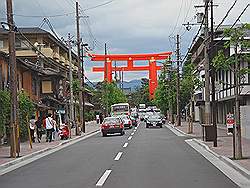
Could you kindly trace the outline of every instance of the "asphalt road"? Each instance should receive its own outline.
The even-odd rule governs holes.
[[[13,171],[0,177],[0,187],[3,188],[64,188],[89,188],[99,186],[107,188],[203,188],[228,188],[237,187],[235,184],[203,157],[184,142],[185,137],[178,137],[165,127],[161,129],[157,128],[146,129],[143,123],[137,129],[127,130],[125,136],[113,136],[103,137],[98,134],[54,153]]]

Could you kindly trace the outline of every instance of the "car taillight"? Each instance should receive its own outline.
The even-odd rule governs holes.
[[[109,125],[105,124],[104,124],[100,127],[103,129],[109,128]]]
[[[120,124],[120,128],[124,128],[123,124]]]

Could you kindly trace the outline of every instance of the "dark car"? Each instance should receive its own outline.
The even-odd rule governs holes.
[[[146,124],[146,128],[153,127],[158,127],[162,128],[163,123],[161,117],[157,115],[151,115],[153,116],[149,116],[147,119]]]
[[[123,122],[120,118],[116,117],[106,117],[103,122],[101,126],[102,135],[105,136],[107,136],[107,134],[111,134],[120,133],[122,135],[124,135],[125,134]]]

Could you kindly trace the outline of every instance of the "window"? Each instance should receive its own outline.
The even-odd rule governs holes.
[[[42,81],[42,93],[53,93],[52,88],[52,81]]]
[[[3,49],[4,47],[3,41],[1,39],[0,41],[0,49]]]
[[[28,49],[30,48],[30,46],[28,42],[29,41],[23,40],[19,40],[17,39],[15,43],[15,47],[17,48]]]

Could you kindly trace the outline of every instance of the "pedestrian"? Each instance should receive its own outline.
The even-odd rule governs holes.
[[[98,114],[96,114],[96,123],[99,124],[100,122],[100,115]]]
[[[37,122],[36,120],[36,124],[37,138],[37,139],[40,144],[42,137],[42,133],[43,125],[42,127],[43,122],[43,118],[40,116],[39,115]]]
[[[54,128],[52,115],[49,113],[46,119],[46,142],[51,142],[52,140],[52,133]]]
[[[52,120],[53,124],[53,128],[52,132],[53,130],[52,135],[52,140],[53,142],[56,138],[56,134],[58,131],[57,124],[55,119]]]
[[[32,142],[35,142],[35,138],[34,134],[36,125],[36,120],[34,115],[33,114],[30,120],[29,125],[31,137]]]
[[[102,124],[103,120],[103,115],[104,114],[100,113],[100,124]]]

